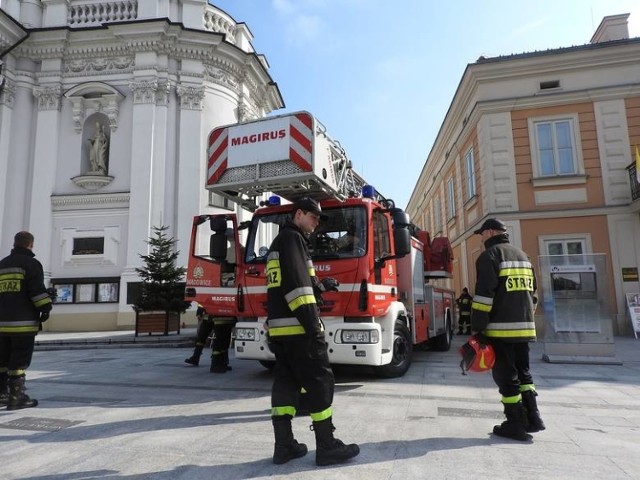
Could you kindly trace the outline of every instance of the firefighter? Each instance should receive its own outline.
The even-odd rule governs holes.
[[[316,276],[308,246],[308,237],[317,227],[323,215],[319,204],[306,196],[294,203],[291,217],[282,228],[270,247],[267,259],[268,325],[269,345],[276,358],[271,401],[275,443],[273,459],[274,464],[282,464],[305,455],[307,451],[306,445],[298,443],[293,436],[291,422],[297,411],[301,388],[307,392],[309,413],[316,442],[316,464],[320,466],[341,463],[359,454],[359,447],[355,444],[346,445],[333,436],[332,408],[335,380],[328,358],[327,345],[324,339],[324,327],[320,319],[316,296],[326,291],[337,291],[339,285],[335,279],[325,278],[321,283]]]
[[[185,363],[195,366],[198,366],[207,338],[213,333],[211,362],[210,369],[210,373],[225,373],[232,369],[229,364],[228,350],[230,346],[232,329],[236,321],[235,317],[215,317],[208,315],[202,305],[198,304],[196,315],[198,319],[198,326],[195,346],[194,351],[191,357],[185,359]]]
[[[529,433],[545,430],[536,402],[537,393],[529,369],[529,342],[537,339],[534,320],[536,283],[533,267],[527,255],[521,250],[510,244],[505,224],[497,219],[489,218],[474,233],[482,236],[485,250],[476,261],[477,282],[473,299],[471,322],[473,331],[482,334],[494,348],[496,359],[492,375],[501,395],[506,421],[494,427],[493,434],[521,441],[531,440]]]
[[[213,318],[207,315],[203,305],[198,304],[196,312],[196,316],[198,320],[198,326],[196,334],[196,340],[193,355],[185,360],[186,363],[194,366],[198,366],[207,338],[210,336],[213,330]]]
[[[472,296],[468,293],[468,288],[464,287],[460,296],[456,300],[456,304],[458,308],[459,312],[458,333],[460,335],[464,334],[469,335],[471,334],[471,310]]]
[[[33,248],[34,238],[30,232],[22,231],[15,235],[13,248],[10,255],[0,261],[0,405],[7,405],[7,410],[14,410],[38,406],[38,401],[29,397],[25,392],[25,376],[32,359],[36,335],[41,327],[41,323],[46,321],[52,308],[52,300],[44,284],[43,268],[40,262],[34,258]]]

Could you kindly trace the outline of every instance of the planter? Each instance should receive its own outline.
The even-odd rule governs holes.
[[[136,311],[135,334],[136,338],[141,333],[147,333],[150,335],[153,333],[161,333],[164,335],[174,331],[180,334],[180,313],[171,311]]]

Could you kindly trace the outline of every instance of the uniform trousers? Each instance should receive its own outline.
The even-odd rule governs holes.
[[[316,413],[323,412],[332,406],[335,383],[334,375],[329,362],[326,343],[323,337],[301,335],[297,338],[284,340],[270,340],[269,346],[276,358],[276,362],[273,372],[273,382],[271,402],[273,407],[299,407],[300,392],[302,388],[307,392],[307,406],[310,413]]]
[[[30,366],[34,349],[35,339],[35,334],[7,335],[0,334],[0,369],[6,369],[10,372],[25,370]]]
[[[521,342],[509,342],[491,338],[488,339],[494,349],[496,360],[492,370],[492,374],[494,381],[498,387],[500,394],[504,397],[512,397],[520,394],[520,385],[524,385],[533,384],[533,380],[529,370],[529,343],[525,341]]]

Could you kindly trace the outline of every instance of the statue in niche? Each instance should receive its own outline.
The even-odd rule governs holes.
[[[88,139],[89,147],[90,174],[107,175],[108,145],[108,140],[104,130],[104,126],[97,122],[96,123],[96,132],[93,138]]]

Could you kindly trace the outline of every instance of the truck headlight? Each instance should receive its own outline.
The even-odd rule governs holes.
[[[256,341],[257,335],[257,330],[254,328],[235,328],[235,336],[236,340]]]
[[[379,334],[378,330],[341,330],[341,343],[366,344],[375,344],[379,342]]]

